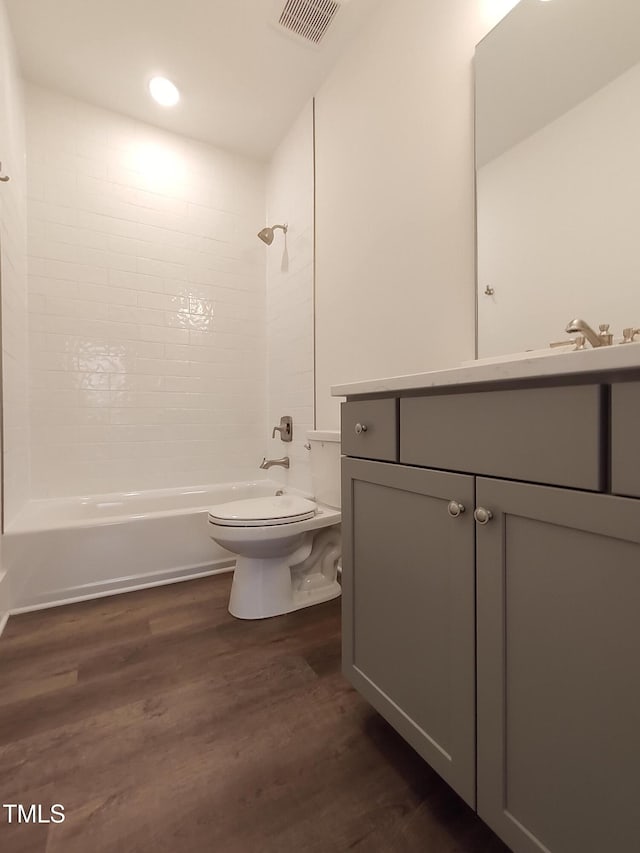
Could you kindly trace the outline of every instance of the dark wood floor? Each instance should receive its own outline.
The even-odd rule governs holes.
[[[340,673],[340,600],[281,617],[257,622],[238,622],[227,613],[229,574],[10,618],[0,645],[0,802],[64,804],[67,820],[58,825],[7,824],[5,808],[0,816],[1,853],[301,853],[339,852],[503,853],[506,849],[445,784],[348,685]]]

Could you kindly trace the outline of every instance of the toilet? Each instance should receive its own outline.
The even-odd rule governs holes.
[[[336,431],[312,431],[307,434],[311,465],[313,500],[288,492],[271,496],[234,501],[210,507],[208,516],[209,534],[218,544],[237,555],[228,612],[239,619],[261,619],[286,613],[335,598],[342,593],[336,575],[341,555],[340,513],[340,433]]]

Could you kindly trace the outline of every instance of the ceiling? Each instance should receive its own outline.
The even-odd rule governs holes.
[[[27,80],[176,132],[260,159],[267,160],[288,128],[381,0],[342,0],[342,5],[319,47],[302,43],[276,27],[285,0],[82,0],[6,0],[23,74]],[[173,80],[181,91],[181,101],[175,108],[162,108],[152,101],[146,88],[149,78],[158,74]]]

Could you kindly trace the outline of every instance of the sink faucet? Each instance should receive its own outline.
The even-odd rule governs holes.
[[[279,459],[271,459],[269,460],[264,457],[260,465],[260,469],[268,469],[274,466],[280,466],[286,469],[290,468],[290,460],[288,456],[285,456]]]
[[[609,331],[609,324],[599,324],[600,334],[596,333],[591,326],[581,319],[577,318],[569,322],[565,330],[569,334],[577,332],[583,334],[589,341],[594,348],[611,345],[613,342],[613,336]]]

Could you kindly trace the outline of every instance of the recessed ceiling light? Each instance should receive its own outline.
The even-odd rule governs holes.
[[[149,90],[151,95],[156,102],[163,106],[174,106],[180,99],[180,94],[176,86],[169,80],[163,77],[153,77],[149,83]]]

